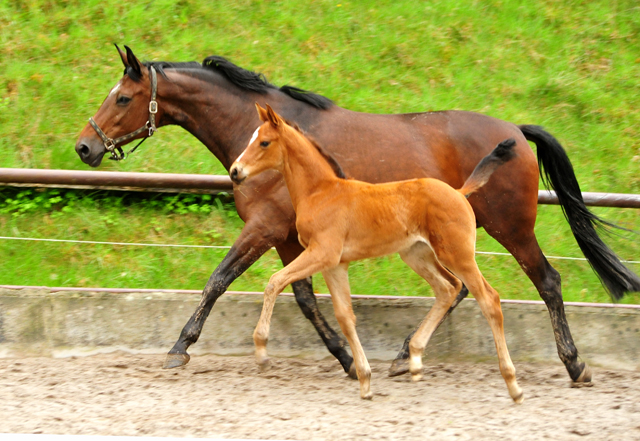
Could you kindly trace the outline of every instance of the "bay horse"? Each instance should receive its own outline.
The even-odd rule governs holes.
[[[594,227],[601,221],[585,207],[571,163],[559,142],[540,127],[515,124],[472,112],[450,111],[387,115],[353,112],[335,105],[325,97],[290,86],[277,87],[267,82],[264,76],[241,68],[218,56],[207,57],[203,63],[140,62],[131,49],[125,46],[126,52],[116,47],[124,68],[124,75],[112,89],[93,118],[93,124],[87,124],[79,135],[75,148],[83,163],[97,167],[108,152],[114,160],[121,157],[116,148],[136,139],[144,139],[160,127],[173,124],[181,126],[204,144],[227,170],[246,147],[251,133],[261,124],[253,109],[254,103],[269,103],[284,118],[297,124],[339,160],[349,176],[369,183],[379,183],[426,177],[437,178],[456,188],[460,187],[478,163],[499,141],[514,137],[518,156],[508,167],[497,171],[489,183],[469,198],[478,227],[482,227],[511,253],[535,286],[548,308],[559,355],[573,381],[589,383],[591,379],[590,369],[579,358],[566,318],[562,297],[560,275],[549,263],[540,249],[534,231],[537,209],[539,166],[544,169],[545,182],[556,190],[563,210],[581,249],[613,298],[620,298],[626,292],[640,290],[640,279],[626,268],[599,237]],[[245,225],[229,252],[211,275],[203,291],[202,299],[167,356],[164,367],[169,368],[183,365],[189,362],[188,347],[197,341],[212,307],[228,286],[273,246],[286,266],[304,250],[296,239],[295,216],[289,194],[281,176],[275,172],[266,172],[244,185],[243,192],[234,192],[236,208]],[[346,343],[327,323],[317,306],[310,278],[292,283],[296,300],[332,354],[338,359],[345,371],[353,374],[351,357],[345,348]],[[407,372],[409,335],[390,370],[391,375]],[[452,308],[468,294],[463,286]],[[527,139],[537,145],[538,159],[528,144]]]
[[[371,370],[356,332],[356,319],[352,308],[348,272],[349,262],[398,253],[403,261],[430,284],[435,294],[435,303],[410,341],[410,371],[414,382],[422,377],[422,355],[430,337],[454,301],[463,283],[476,299],[492,330],[499,361],[500,370],[513,400],[517,403],[523,402],[523,393],[516,380],[514,367],[506,345],[499,295],[483,277],[475,261],[476,223],[474,212],[466,198],[486,184],[493,172],[513,157],[514,138],[504,141],[479,163],[460,189],[456,190],[440,180],[427,178],[380,184],[372,184],[354,180],[347,180],[338,163],[319,146],[287,123],[267,104],[266,109],[256,104],[262,125],[255,131],[246,149],[231,166],[230,177],[238,186],[268,170],[275,170],[282,174],[293,204],[299,241],[305,249],[298,257],[271,277],[265,290],[262,312],[253,336],[257,363],[262,367],[268,364],[266,345],[268,340],[270,322],[276,298],[286,286],[295,281],[321,272],[330,291],[336,318],[352,350],[362,399],[371,399],[370,379]]]

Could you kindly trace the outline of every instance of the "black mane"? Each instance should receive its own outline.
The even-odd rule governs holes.
[[[195,62],[147,62],[143,63],[148,69],[151,65],[161,74],[166,76],[164,72],[165,68],[176,69],[202,69],[214,71],[220,73],[233,84],[241,89],[256,92],[262,94],[266,93],[270,90],[278,90],[292,98],[323,110],[330,108],[334,104],[331,100],[323,96],[292,86],[285,85],[279,88],[268,82],[264,74],[251,71],[242,68],[232,63],[223,57],[219,56],[210,56],[204,59],[202,64]],[[132,68],[128,68],[124,70],[135,82],[140,79]]]

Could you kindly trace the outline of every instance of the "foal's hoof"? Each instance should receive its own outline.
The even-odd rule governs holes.
[[[176,353],[168,353],[163,366],[163,369],[169,369],[178,367],[186,365],[190,361],[190,356],[186,353],[182,354]]]
[[[524,393],[521,391],[518,396],[512,397],[513,401],[517,404],[521,404],[524,400]]]
[[[265,357],[266,358],[262,358],[257,362],[259,370],[260,373],[268,372],[271,368],[272,367],[270,359]]]
[[[363,395],[361,395],[361,399],[366,400],[372,400],[373,396],[373,393],[370,391]]]
[[[352,363],[350,367],[349,371],[347,374],[349,378],[356,380],[358,379],[357,372],[355,365],[355,363]]]
[[[395,359],[392,363],[391,367],[389,368],[388,375],[389,377],[393,377],[405,374],[409,372],[409,363],[408,359]]]
[[[590,367],[586,364],[585,364],[582,372],[578,378],[574,381],[572,381],[571,386],[576,388],[585,387],[593,387],[592,378],[592,373]]]

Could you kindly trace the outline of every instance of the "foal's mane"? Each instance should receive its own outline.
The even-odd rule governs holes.
[[[152,66],[160,73],[166,77],[164,69],[185,69],[211,71],[217,72],[221,74],[233,84],[241,89],[264,94],[271,90],[278,90],[292,98],[323,110],[330,108],[334,104],[331,100],[325,97],[293,86],[285,85],[279,88],[268,82],[264,74],[251,71],[242,68],[232,63],[223,57],[219,56],[208,56],[201,64],[197,62],[144,62],[143,64],[148,68]],[[135,82],[140,79],[136,72],[129,67],[125,69],[125,74],[129,75]]]
[[[286,124],[290,126],[293,129],[298,132],[310,142],[332,168],[337,177],[341,179],[347,179],[345,174],[342,168],[335,158],[327,151],[321,146],[317,142],[317,141],[305,133],[296,123],[286,120],[285,119]]]

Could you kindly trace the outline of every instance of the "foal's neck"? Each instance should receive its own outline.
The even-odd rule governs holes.
[[[283,145],[284,149],[284,162],[282,172],[290,194],[295,211],[302,200],[315,193],[325,191],[329,188],[333,187],[341,181],[332,167],[314,145],[300,133],[291,128],[287,132]]]

